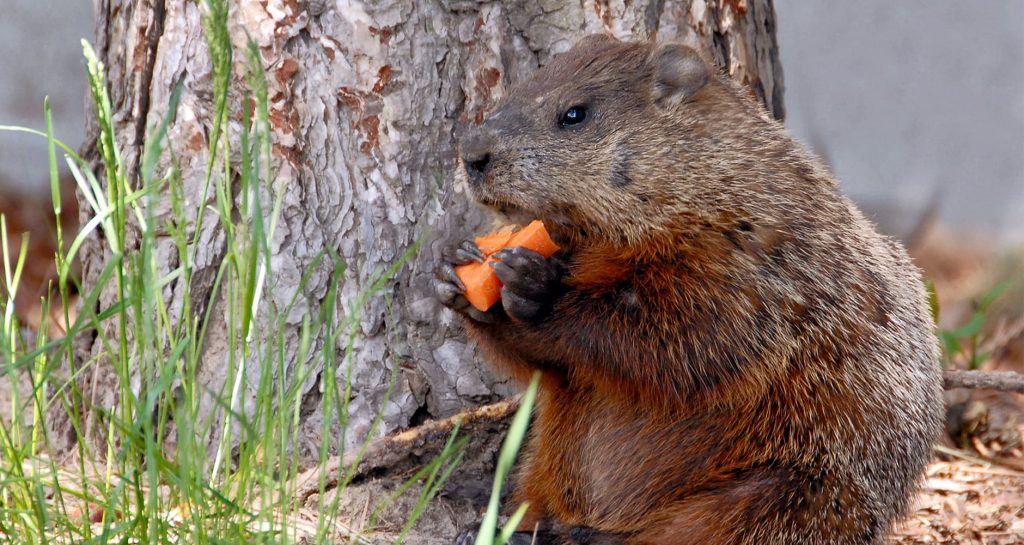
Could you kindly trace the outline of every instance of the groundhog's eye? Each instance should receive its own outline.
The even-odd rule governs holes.
[[[559,118],[559,126],[562,128],[572,128],[580,125],[588,118],[588,108],[584,105],[576,105],[567,109]]]

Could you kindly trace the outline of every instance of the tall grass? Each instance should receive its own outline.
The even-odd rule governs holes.
[[[298,354],[287,354],[285,317],[293,312],[298,294],[283,308],[267,295],[275,281],[270,250],[281,208],[281,189],[272,183],[267,88],[256,45],[243,52],[248,72],[248,96],[233,98],[227,89],[235,56],[228,38],[226,0],[205,0],[203,22],[213,67],[214,107],[202,196],[190,202],[182,193],[183,181],[165,140],[182,89],[175,89],[165,116],[149,132],[137,171],[132,170],[119,147],[103,66],[87,42],[83,42],[89,86],[98,125],[99,172],[53,135],[50,106],[44,105],[46,132],[10,127],[0,128],[44,135],[48,143],[53,208],[58,218],[55,299],[43,299],[43,316],[50,315],[49,304],[58,304],[63,337],[49,339],[42,330],[30,339],[14,314],[14,299],[25,262],[26,244],[11,248],[0,216],[0,248],[4,257],[0,333],[3,379],[12,383],[11,422],[0,422],[0,543],[235,543],[360,542],[373,528],[349,528],[337,501],[321,498],[312,525],[296,517],[297,444],[302,386],[319,368],[331,379],[339,367],[347,370],[344,384],[326,378],[320,402],[324,416],[320,461],[345,448],[342,437],[331,445],[332,429],[347,427],[353,337],[360,310],[372,294],[382,289],[416,247],[379,275],[340,320],[337,297],[346,264],[332,253],[319,254],[309,271],[324,263],[334,271],[321,309],[303,315]],[[226,253],[216,274],[208,307],[191,298],[195,260],[203,221],[216,221],[226,240]],[[453,436],[439,457],[426,465],[400,492],[420,486],[418,502],[394,542],[401,542],[460,459],[464,443]],[[92,215],[75,236],[60,230],[59,151]],[[204,346],[213,323],[226,328],[225,384],[212,387],[201,380]],[[71,265],[90,236],[102,241],[109,258],[90,286],[76,286]],[[76,438],[73,467],[59,467],[45,421],[60,412],[69,416]],[[93,407],[82,381],[100,371],[113,374],[118,386],[112,408]],[[256,104],[253,114],[243,107],[242,135],[236,151],[225,130],[232,98]],[[502,452],[504,473],[523,435],[530,403],[525,403],[507,454]],[[157,259],[157,246],[162,236],[171,238],[176,266],[168,271]],[[72,345],[81,335],[95,335],[93,354],[77,360]],[[352,478],[353,466],[320,477],[321,492],[330,480],[343,486]],[[164,298],[163,290],[173,285],[181,300],[172,308]],[[70,302],[75,291],[82,294],[77,316]],[[154,214],[161,204],[173,211],[170,219]],[[254,404],[246,407],[243,392],[255,390]],[[312,354],[313,340],[319,338],[327,349]],[[96,312],[102,293],[114,299]],[[18,382],[26,376],[31,388],[19,392]],[[333,348],[347,339],[340,356]],[[294,292],[302,294],[307,276]]]

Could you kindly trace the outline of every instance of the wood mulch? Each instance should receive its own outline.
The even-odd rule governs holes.
[[[1024,545],[1024,472],[976,461],[960,460],[934,462],[928,469],[924,483],[908,518],[898,526],[891,542],[895,545],[928,544],[961,545]]]

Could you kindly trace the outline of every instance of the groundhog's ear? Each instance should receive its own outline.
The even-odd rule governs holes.
[[[651,63],[654,69],[653,92],[653,98],[655,103],[660,106],[667,106],[678,103],[695,93],[707,84],[710,77],[710,70],[706,63],[694,49],[680,44],[664,44],[656,47],[651,56]]]

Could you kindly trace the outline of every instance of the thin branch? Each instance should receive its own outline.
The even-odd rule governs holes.
[[[296,478],[297,485],[296,496],[301,503],[320,490],[321,480],[326,479],[324,488],[329,491],[338,485],[337,476],[352,470],[352,476],[364,476],[378,469],[397,471],[410,466],[417,466],[438,453],[458,425],[460,435],[474,437],[473,443],[478,445],[487,442],[480,434],[502,433],[519,406],[520,394],[492,404],[468,409],[444,419],[427,421],[420,425],[370,441],[362,453],[358,448],[346,452],[343,458],[331,456],[323,466],[308,469]]]
[[[944,389],[964,388],[975,389],[989,389],[1024,393],[1024,373],[1007,371],[949,370],[944,372]]]

